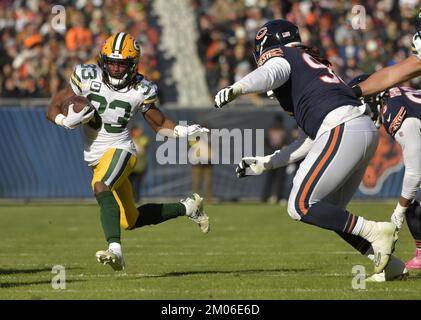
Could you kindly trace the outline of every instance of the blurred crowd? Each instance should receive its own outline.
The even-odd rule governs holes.
[[[393,64],[410,54],[411,38],[414,33],[414,17],[419,5],[419,0],[392,0],[342,1],[330,0],[308,1],[286,0],[186,0],[191,2],[196,12],[199,34],[198,51],[206,70],[207,81],[211,95],[221,88],[241,78],[255,67],[252,54],[252,48],[256,31],[270,19],[285,18],[299,25],[303,42],[318,48],[331,62],[335,71],[346,81],[363,72],[370,73],[381,67]],[[142,43],[142,59],[138,69],[150,79],[158,82],[162,73],[159,69],[157,47],[160,41],[160,34],[150,21],[151,0],[77,0],[73,1],[65,0],[48,1],[38,0],[0,0],[0,97],[50,97],[66,83],[74,65],[80,63],[94,63],[103,42],[111,34],[118,31],[127,31]],[[362,12],[359,3],[363,3],[366,16],[365,21],[358,21],[357,15]],[[65,21],[60,20],[58,14],[60,5],[66,9]],[[361,28],[353,28],[353,23],[359,24]],[[260,100],[253,95],[245,98]]]
[[[318,48],[324,56],[330,60],[334,69],[346,82],[363,72],[371,73],[381,67],[390,65],[405,58],[410,54],[411,42],[415,29],[415,18],[419,5],[419,0],[395,0],[339,1],[331,0],[309,1],[283,0],[246,0],[242,1],[230,0],[196,0],[195,4],[200,32],[199,52],[206,67],[208,85],[212,93],[236,81],[255,68],[255,64],[252,52],[255,34],[268,20],[281,18],[290,20],[299,26],[303,43]],[[360,20],[358,14],[365,10],[365,20]],[[250,99],[246,95],[242,99]],[[360,25],[360,30],[354,27]]]
[[[158,81],[160,76],[157,66],[157,60],[156,47],[160,40],[158,31],[149,24],[147,12],[148,0],[124,0],[120,1],[106,0],[78,0],[74,1],[60,0],[53,1],[33,0],[0,0],[0,97],[50,97],[67,82],[75,64],[84,63],[96,63],[96,59],[102,45],[106,38],[115,32],[122,31],[128,31],[141,42],[143,57],[139,66],[139,72],[146,73],[151,80]],[[64,18],[60,16],[61,8],[65,8]]]

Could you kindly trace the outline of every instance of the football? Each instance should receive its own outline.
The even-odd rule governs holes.
[[[82,96],[80,96],[74,95],[64,100],[62,104],[61,105],[61,113],[66,116],[67,116],[68,112],[68,109],[69,105],[74,104],[73,108],[74,112],[79,113],[86,105],[90,105],[90,101],[86,98]]]

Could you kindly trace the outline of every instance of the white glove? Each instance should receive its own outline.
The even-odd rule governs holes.
[[[237,175],[238,179],[246,176],[255,175],[259,175],[263,173],[264,171],[272,169],[272,166],[270,162],[271,157],[270,156],[266,156],[262,157],[256,156],[258,157],[244,157],[238,165],[235,171]]]
[[[421,31],[417,31],[413,37],[412,42],[412,53],[417,56],[421,59]]]
[[[391,222],[400,230],[405,220],[405,213],[407,209],[407,207],[404,207],[402,206],[398,203],[391,217]]]
[[[200,125],[196,124],[187,127],[179,125],[175,126],[173,134],[174,134],[174,137],[182,138],[194,135],[197,135],[210,132],[209,131],[209,129],[201,127]]]
[[[95,109],[89,104],[84,107],[79,113],[74,112],[73,108],[74,104],[70,104],[68,108],[68,113],[66,117],[62,114],[58,114],[55,119],[56,124],[57,124],[64,127],[68,129],[72,129],[76,128],[79,124],[84,124],[90,121],[94,115],[95,111]]]
[[[215,96],[215,108],[221,108],[226,104],[232,101],[242,94],[242,90],[240,86],[238,85],[234,85],[232,86],[226,87],[217,92]]]

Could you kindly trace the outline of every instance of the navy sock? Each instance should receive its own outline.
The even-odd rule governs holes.
[[[414,239],[416,243],[417,248],[421,248],[421,207],[419,203],[415,201],[409,207],[405,213],[407,224],[411,234]]]
[[[320,201],[313,205],[309,208],[306,215],[303,215],[301,221],[310,224],[326,229],[338,232],[339,233],[352,233],[353,230],[357,222],[358,217],[353,215],[347,211],[325,201]]]

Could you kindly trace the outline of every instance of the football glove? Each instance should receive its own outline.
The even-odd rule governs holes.
[[[241,95],[242,91],[240,86],[236,85],[232,85],[234,86],[230,86],[223,88],[219,91],[217,93],[214,100],[215,102],[215,108],[221,108],[226,104],[232,101]]]
[[[391,222],[400,230],[405,220],[405,213],[407,209],[407,208],[402,206],[398,203],[391,217]]]
[[[270,161],[270,156],[266,156],[262,157],[256,156],[258,157],[244,157],[237,166],[237,167],[235,171],[237,175],[238,178],[240,178],[253,175],[259,175],[263,173],[264,171],[272,169],[272,167]]]
[[[200,125],[196,124],[187,127],[179,125],[175,126],[173,134],[175,135],[173,136],[179,138],[188,137],[194,135],[198,135],[206,133],[210,132],[209,131],[209,129],[201,127]]]
[[[55,121],[58,125],[62,126],[68,129],[72,129],[76,128],[79,124],[84,124],[90,121],[94,115],[95,111],[95,109],[89,104],[84,107],[80,112],[76,113],[73,109],[74,104],[70,104],[68,108],[68,112],[67,116],[60,114],[56,116]]]

